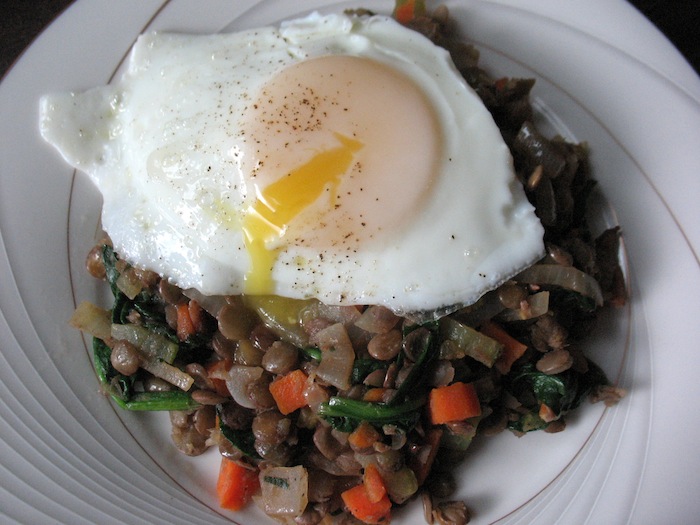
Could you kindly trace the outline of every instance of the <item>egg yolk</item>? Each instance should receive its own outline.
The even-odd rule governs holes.
[[[271,293],[271,280],[270,273],[279,249],[268,249],[267,243],[284,235],[287,225],[302,211],[319,198],[327,187],[337,188],[340,178],[349,168],[353,160],[354,152],[362,147],[361,142],[338,135],[340,146],[317,154],[305,164],[293,170],[286,176],[257,192],[255,204],[249,209],[243,224],[244,237],[247,248],[252,258],[252,268],[246,278],[247,294]]]
[[[238,157],[239,166],[245,178],[251,201],[242,222],[245,245],[250,257],[250,265],[245,280],[244,292],[253,295],[274,293],[273,269],[282,249],[290,245],[309,247],[319,258],[327,251],[334,254],[355,250],[361,242],[365,248],[407,227],[429,193],[439,165],[442,139],[434,108],[420,87],[397,69],[370,59],[347,56],[326,56],[300,62],[284,69],[264,85],[257,97],[248,107],[240,134],[244,145]]]

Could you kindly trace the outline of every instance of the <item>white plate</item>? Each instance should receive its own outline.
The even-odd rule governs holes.
[[[601,201],[604,222],[622,224],[631,296],[629,305],[605,321],[594,337],[590,348],[612,378],[630,393],[617,407],[585,406],[563,434],[536,433],[517,439],[508,434],[477,443],[460,473],[459,498],[465,498],[474,512],[473,523],[635,523],[691,523],[700,514],[700,459],[695,442],[700,429],[693,403],[700,399],[700,359],[696,339],[700,314],[700,225],[695,207],[700,199],[700,80],[677,52],[649,23],[623,1],[455,0],[447,2],[464,31],[482,49],[482,64],[495,75],[532,76],[538,80],[533,95],[544,128],[590,144],[594,171],[606,200]],[[24,523],[139,523],[168,524],[261,523],[254,509],[233,516],[218,510],[213,492],[218,462],[215,452],[188,460],[169,447],[166,420],[118,411],[99,393],[84,340],[65,324],[77,300],[100,298],[100,288],[83,273],[82,262],[95,234],[100,204],[86,179],[72,172],[39,137],[37,127],[38,98],[46,92],[84,89],[109,82],[139,32],[149,29],[213,32],[270,23],[317,8],[335,10],[360,4],[384,12],[391,10],[391,0],[356,2],[307,1],[303,4],[273,0],[209,0],[203,3],[151,0],[82,0],[73,5],[33,44],[0,85],[0,375],[0,521]],[[396,523],[421,523],[420,507],[415,503],[397,514]]]

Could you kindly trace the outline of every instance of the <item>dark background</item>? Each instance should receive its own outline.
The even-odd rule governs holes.
[[[0,18],[0,76],[5,72],[42,29],[64,10],[71,0],[5,0]],[[630,0],[632,4],[648,17],[675,45],[694,68],[696,72],[700,72],[700,0]]]

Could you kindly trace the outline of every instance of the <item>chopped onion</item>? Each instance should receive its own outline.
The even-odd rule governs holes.
[[[537,318],[547,313],[549,309],[549,291],[542,291],[528,297],[526,308],[504,310],[502,313],[497,316],[499,320],[508,322],[515,321],[522,321]]]
[[[188,374],[176,367],[157,358],[145,358],[141,364],[141,368],[162,379],[178,387],[184,391],[188,391],[194,383],[194,379]]]
[[[305,509],[308,503],[308,474],[305,468],[301,466],[293,467],[271,467],[262,469],[259,475],[263,508],[268,515],[275,516],[286,516],[295,517],[300,515]]]
[[[379,305],[375,305],[367,308],[360,316],[355,323],[356,326],[368,332],[375,334],[388,332],[396,326],[400,318],[386,307]]]
[[[134,268],[129,267],[120,274],[116,281],[117,288],[125,294],[128,298],[132,300],[140,293],[143,288],[143,284],[136,273]]]
[[[316,371],[319,378],[341,390],[347,390],[351,385],[351,376],[355,357],[355,353],[351,341],[343,324],[337,323],[316,333],[311,342],[318,345],[322,353],[321,361]]]
[[[111,318],[110,311],[99,307],[89,302],[85,301],[79,304],[69,321],[69,325],[94,337],[104,340],[111,338]]]
[[[335,323],[340,323],[344,325],[348,325],[354,323],[360,318],[361,314],[357,307],[353,306],[341,306],[327,305],[317,301],[313,301],[304,308],[300,315],[300,319],[303,323],[307,320],[317,318],[322,318]]]
[[[573,267],[547,264],[537,264],[523,271],[514,277],[513,280],[529,284],[550,285],[558,286],[578,293],[594,300],[597,306],[603,306],[603,298],[601,289],[599,283],[590,275]]]

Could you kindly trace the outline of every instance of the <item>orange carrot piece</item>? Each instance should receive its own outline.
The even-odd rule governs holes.
[[[362,400],[370,402],[381,402],[386,391],[386,388],[377,387],[379,388],[371,388],[364,394]]]
[[[380,437],[379,433],[370,423],[363,421],[348,435],[348,442],[354,450],[362,450],[373,446],[373,445]]]
[[[438,387],[431,390],[429,397],[429,413],[432,424],[439,424],[463,420],[480,415],[481,411],[480,403],[473,384],[471,383],[456,382],[450,385]]]
[[[381,499],[387,495],[386,486],[377,466],[373,463],[369,463],[365,468],[363,476],[363,483],[365,487],[369,501],[373,503],[378,503]]]
[[[205,312],[197,300],[190,300],[188,304],[188,310],[195,332],[200,332],[204,329],[205,316]]]
[[[219,500],[220,506],[225,509],[234,510],[241,510],[260,489],[258,471],[249,469],[242,466],[229,459],[222,457],[218,480],[217,481],[217,493]]]
[[[547,423],[551,422],[557,419],[557,415],[547,404],[541,403],[538,414],[543,421]]]
[[[503,77],[498,79],[494,82],[494,86],[497,91],[499,91],[503,90],[506,86],[508,82],[508,78],[507,77]]]
[[[527,349],[527,346],[514,338],[509,334],[499,325],[492,321],[487,321],[480,329],[481,333],[497,341],[503,345],[503,351],[497,360],[494,365],[501,374],[507,374],[510,370],[514,362],[522,356]]]
[[[365,523],[375,525],[386,524],[390,522],[390,518],[391,502],[386,494],[377,502],[370,501],[366,488],[363,483],[341,493],[341,497],[345,505],[353,516]]]
[[[425,14],[425,4],[424,0],[396,0],[395,7],[393,15],[396,20],[402,24],[407,24],[419,15]]]
[[[215,391],[220,395],[227,397],[231,395],[226,384],[226,381],[220,377],[229,371],[233,363],[232,358],[225,358],[211,363],[207,366],[207,373],[215,388]]]
[[[177,324],[176,330],[179,341],[184,341],[196,332],[194,324],[190,315],[189,306],[187,303],[181,303],[176,306],[177,312]]]
[[[307,405],[304,393],[308,376],[302,370],[296,369],[283,376],[270,384],[269,389],[277,405],[280,412],[285,415],[289,414],[300,408]]]

